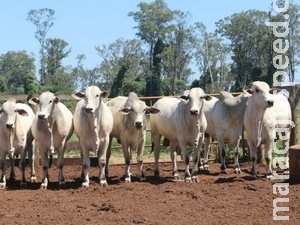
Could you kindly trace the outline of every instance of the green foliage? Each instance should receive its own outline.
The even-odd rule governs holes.
[[[36,78],[34,74],[28,73],[30,74],[27,74],[25,78],[24,89],[24,93],[27,94],[34,94],[38,93],[38,88]]]

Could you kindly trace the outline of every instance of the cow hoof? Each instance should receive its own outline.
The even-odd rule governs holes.
[[[45,184],[41,184],[41,189],[47,189],[47,185]]]
[[[185,180],[187,183],[191,183],[192,181],[191,177],[186,177]]]
[[[236,168],[234,169],[236,174],[240,174],[241,173],[241,169],[240,168]]]
[[[207,164],[204,165],[204,170],[209,170],[209,165]]]
[[[272,180],[273,179],[273,175],[267,175],[266,178],[268,180]]]
[[[220,174],[227,174],[226,170],[222,170],[221,169]]]
[[[131,178],[130,177],[126,177],[125,179],[125,183],[131,183]]]
[[[107,187],[108,185],[107,181],[105,180],[100,180],[100,185],[103,187]]]
[[[66,186],[66,185],[65,181],[59,181],[59,188],[65,188]]]
[[[204,166],[200,166],[199,169],[200,170],[205,170]]]
[[[198,183],[199,182],[198,177],[199,176],[192,176],[192,182]]]
[[[146,180],[146,178],[145,177],[141,177],[139,178],[140,182],[145,182]]]
[[[285,175],[289,175],[289,173],[290,175],[289,170],[284,170],[283,174]]]
[[[250,174],[249,177],[250,179],[255,180],[257,178],[256,175],[252,174]]]
[[[21,182],[20,185],[21,188],[26,188],[27,187],[27,183],[25,182]]]
[[[6,187],[6,183],[1,183],[0,185],[0,189],[5,189]]]
[[[31,183],[37,183],[37,178],[35,177],[31,177],[30,180]]]

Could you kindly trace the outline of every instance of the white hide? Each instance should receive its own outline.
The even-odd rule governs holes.
[[[29,104],[37,105],[37,110],[32,126],[32,133],[36,141],[36,146],[40,153],[42,162],[43,172],[43,180],[40,188],[47,188],[49,180],[48,170],[49,166],[48,152],[49,153],[53,154],[55,149],[58,154],[57,162],[57,166],[59,170],[58,181],[60,187],[63,187],[65,184],[65,180],[63,174],[63,161],[66,144],[73,132],[73,116],[71,112],[64,104],[60,102],[57,96],[52,93],[47,91],[42,93],[38,98],[34,97],[29,100]]]
[[[238,159],[238,150],[241,137],[243,130],[243,121],[245,112],[250,94],[246,92],[239,95],[235,97],[228,92],[222,91],[220,94],[220,99],[215,105],[213,111],[213,121],[215,129],[216,136],[218,140],[218,145],[220,154],[221,162],[221,172],[226,173],[225,157],[226,157],[225,145],[226,141],[233,149],[234,155],[234,166],[235,172],[240,173],[240,169]]]
[[[0,153],[2,173],[1,177],[0,186],[5,189],[6,185],[6,181],[5,174],[7,166],[6,163],[6,156],[9,155],[11,159],[11,179],[14,179],[15,174],[14,171],[14,160],[15,154],[20,154],[20,161],[19,166],[21,173],[21,187],[26,185],[25,172],[25,159],[27,152],[31,169],[31,181],[35,183],[36,179],[34,165],[33,143],[33,139],[30,128],[34,117],[34,114],[32,110],[28,105],[21,103],[16,103],[15,99],[9,99],[4,103],[0,109]]]
[[[207,126],[207,122],[203,112],[203,106],[205,98],[208,100],[212,98],[206,95],[201,88],[193,88],[183,96],[184,100],[172,97],[164,97],[158,100],[153,106],[161,111],[159,113],[150,115],[151,135],[154,149],[155,165],[155,175],[159,176],[158,164],[160,149],[160,138],[163,136],[170,140],[171,149],[170,152],[173,165],[173,173],[174,177],[178,177],[178,174],[176,162],[176,147],[180,147],[185,165],[185,177],[186,181],[197,180],[198,154],[199,149],[198,146],[200,137],[204,134]],[[192,171],[192,178],[189,169],[190,158],[188,152],[187,145],[191,146],[194,150],[193,161],[194,165]]]
[[[283,143],[287,154],[290,134],[290,129],[295,125],[291,120],[291,108],[287,99],[279,93],[275,94],[270,94],[270,89],[267,83],[261,82],[253,82],[251,89],[252,95],[248,102],[248,106],[245,113],[244,122],[245,129],[247,133],[247,140],[251,153],[252,166],[251,175],[255,179],[257,174],[256,168],[257,160],[257,149],[261,144],[265,144],[265,157],[267,165],[266,166],[266,174],[267,178],[272,178],[272,170],[271,166],[272,162],[272,152],[275,148],[275,142],[274,142],[276,130],[281,129],[280,136],[282,131],[285,131],[285,135],[286,142]],[[286,163],[286,169],[288,169],[288,160]]]
[[[74,130],[79,139],[83,164],[82,167],[82,176],[83,180],[82,187],[89,187],[89,178],[88,171],[90,164],[89,151],[92,150],[97,153],[100,170],[99,175],[99,179],[102,186],[107,184],[105,172],[106,162],[106,156],[109,143],[109,137],[113,127],[113,119],[112,114],[106,103],[105,103],[108,96],[108,92],[103,92],[96,86],[90,86],[86,88],[85,93],[79,92],[72,94],[72,97],[78,100],[80,100],[77,104],[74,113]]]
[[[121,144],[123,150],[125,161],[125,182],[131,182],[130,163],[132,159],[132,151],[137,149],[137,163],[139,170],[139,177],[140,181],[146,180],[143,171],[143,156],[146,138],[146,120],[145,113],[155,113],[159,112],[155,108],[147,106],[144,101],[139,100],[139,98],[136,93],[130,91],[128,97],[123,96],[119,96],[112,99],[106,103],[112,112],[113,118],[113,129],[111,133],[110,143],[108,155],[109,160],[111,143],[113,137],[117,139]],[[108,165],[108,159],[107,162]]]

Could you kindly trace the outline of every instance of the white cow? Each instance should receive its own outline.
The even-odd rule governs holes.
[[[230,94],[229,92],[221,91],[219,101],[215,105],[213,109],[213,121],[215,129],[216,136],[218,140],[218,143],[221,161],[221,173],[226,173],[225,156],[226,156],[225,143],[226,142],[233,148],[234,156],[234,169],[236,173],[240,173],[240,168],[238,160],[238,153],[239,145],[241,137],[243,130],[243,121],[245,112],[250,94],[245,92],[235,97]]]
[[[132,150],[137,149],[137,162],[139,170],[139,177],[140,181],[144,181],[145,177],[143,171],[143,156],[146,138],[146,120],[145,113],[156,113],[160,111],[155,108],[147,106],[144,101],[139,100],[139,98],[135,92],[129,92],[128,97],[120,96],[116,97],[108,101],[107,106],[111,109],[113,116],[113,129],[111,134],[108,154],[107,165],[110,157],[110,153],[111,143],[114,136],[117,140],[121,143],[124,155],[126,168],[125,169],[125,182],[131,182],[130,163],[132,159]]]
[[[37,105],[38,107],[32,126],[32,133],[36,141],[37,148],[40,153],[42,161],[43,173],[43,179],[41,184],[41,188],[47,189],[48,184],[49,180],[48,171],[49,166],[51,166],[48,159],[49,150],[51,159],[55,149],[58,154],[57,162],[57,166],[59,170],[58,181],[60,187],[65,187],[65,180],[63,174],[63,165],[64,155],[66,143],[69,139],[73,133],[73,116],[71,112],[63,103],[59,102],[59,98],[50,92],[47,91],[42,93],[39,97],[34,97],[29,100],[29,104]]]
[[[287,153],[289,147],[288,143],[290,136],[290,130],[294,125],[292,121],[290,105],[286,97],[279,93],[275,94],[269,94],[274,91],[271,90],[268,84],[264,82],[254,81],[250,91],[253,96],[249,99],[244,118],[244,124],[247,135],[247,140],[251,153],[252,167],[250,176],[256,179],[257,172],[256,168],[257,160],[257,150],[261,144],[265,144],[266,173],[267,179],[271,179],[273,174],[272,173],[271,163],[272,159],[272,150],[276,148],[274,140],[276,137],[276,132],[287,142],[284,142],[285,152]],[[288,169],[288,162],[286,156],[286,169]],[[285,136],[282,136],[281,132],[285,133]]]
[[[25,171],[25,158],[28,151],[28,157],[31,168],[31,182],[35,182],[36,178],[34,166],[34,162],[35,157],[33,153],[33,138],[30,130],[34,116],[32,109],[28,105],[21,103],[16,103],[16,99],[9,99],[4,103],[0,109],[0,148],[1,168],[0,187],[5,189],[6,185],[5,171],[7,167],[6,162],[6,157],[9,153],[11,160],[11,174],[10,178],[13,179],[15,175],[14,170],[14,160],[15,154],[20,154],[20,159],[19,166],[21,173],[21,187],[26,186]]]
[[[209,168],[208,159],[208,155],[212,139],[216,137],[214,124],[213,121],[213,109],[215,104],[219,99],[215,97],[213,97],[212,95],[211,100],[207,101],[204,102],[203,111],[205,115],[207,122],[207,127],[205,131],[204,148],[204,157],[203,162],[201,161],[200,152],[199,150],[199,161],[200,165],[199,166],[200,170],[208,169]],[[201,140],[199,140],[199,143],[201,143]]]
[[[206,119],[203,112],[204,99],[208,100],[212,98],[205,94],[201,88],[192,88],[189,92],[188,96],[185,95],[180,99],[173,97],[164,97],[158,100],[153,106],[161,111],[159,113],[150,115],[151,134],[154,151],[155,163],[155,175],[159,176],[158,162],[160,151],[160,138],[163,136],[170,140],[171,149],[170,150],[171,158],[173,165],[173,174],[175,178],[178,178],[178,174],[176,162],[176,147],[180,147],[184,161],[186,166],[185,171],[185,180],[188,182],[193,180],[197,181],[198,153],[198,145],[199,139],[205,132],[207,125]],[[189,168],[190,159],[188,153],[187,145],[191,146],[194,150],[193,160],[194,166],[192,170],[192,178]]]
[[[105,172],[106,164],[107,151],[109,143],[109,137],[113,127],[113,117],[111,111],[105,102],[108,96],[108,93],[104,91],[103,92],[96,86],[90,86],[86,88],[85,93],[79,92],[72,94],[72,97],[80,101],[77,103],[74,114],[74,128],[75,132],[79,139],[83,164],[82,167],[82,176],[83,180],[82,187],[89,187],[89,178],[88,171],[90,164],[89,151],[92,150],[97,153],[99,166],[100,167],[99,178],[101,186],[106,186],[107,184],[106,176]]]

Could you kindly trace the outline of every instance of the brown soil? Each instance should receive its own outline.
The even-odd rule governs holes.
[[[210,172],[200,172],[198,183],[188,183],[180,181],[173,181],[171,163],[164,162],[160,164],[161,179],[157,180],[153,175],[153,163],[148,163],[144,165],[147,182],[139,182],[137,178],[137,165],[132,165],[132,183],[125,183],[123,178],[124,170],[124,165],[111,165],[109,178],[107,187],[100,187],[98,179],[98,167],[90,167],[90,188],[82,188],[80,179],[81,165],[66,165],[64,169],[66,184],[66,189],[58,189],[57,177],[59,171],[54,167],[50,168],[50,182],[48,190],[40,189],[40,185],[42,172],[41,167],[37,167],[38,183],[28,183],[27,189],[20,189],[19,185],[20,179],[18,168],[16,168],[17,181],[8,181],[7,190],[0,190],[1,196],[0,224],[86,224],[187,224],[214,224],[218,225],[225,224],[299,224],[300,216],[300,184],[289,185],[288,203],[281,203],[281,206],[288,206],[290,211],[277,214],[289,216],[289,221],[283,221],[277,222],[273,221],[273,200],[280,196],[273,193],[273,184],[283,180],[275,180],[269,181],[264,178],[265,170],[260,165],[258,179],[252,181],[248,177],[250,167],[249,163],[242,164],[242,174],[235,174],[232,167],[228,167],[227,174],[219,174],[220,163],[210,163]],[[179,163],[180,175],[183,180],[184,174],[184,165]],[[29,178],[29,171],[27,171],[27,181]]]

